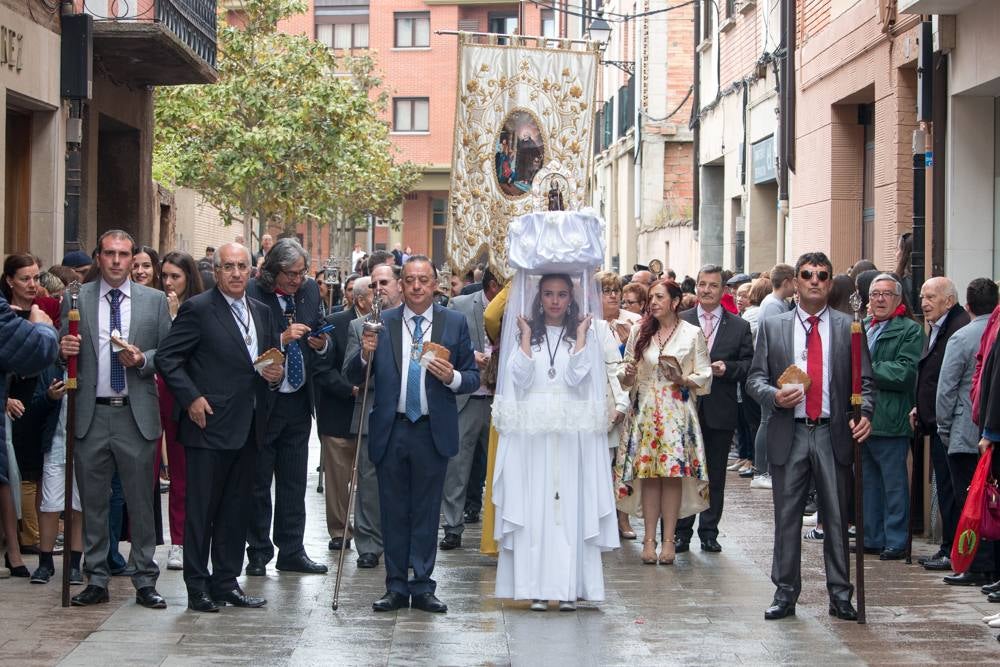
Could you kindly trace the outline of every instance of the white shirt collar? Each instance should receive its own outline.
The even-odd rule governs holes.
[[[947,320],[950,314],[950,308],[939,318],[931,325],[934,329],[940,330],[943,326],[943,325]]]
[[[424,324],[431,324],[433,321],[433,303],[421,314],[424,319]],[[403,319],[407,321],[412,321],[412,318],[418,314],[410,309],[408,305],[404,305],[403,314]]]
[[[798,317],[803,321],[808,321],[808,318],[812,316],[798,305],[797,304],[796,309]],[[815,315],[819,320],[821,322],[826,319],[827,312],[829,307],[824,305],[824,308]]]
[[[219,290],[222,295],[230,306],[237,302],[242,302],[246,305],[245,293],[239,298],[234,298],[223,292]]]
[[[126,278],[125,282],[117,288],[127,298],[131,298],[131,279]],[[110,291],[114,288],[107,284],[103,278],[100,279],[100,290],[99,295],[101,299],[105,298]]]

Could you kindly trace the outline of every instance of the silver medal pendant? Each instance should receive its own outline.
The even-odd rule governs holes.
[[[800,356],[801,360],[806,361],[808,360],[808,351],[809,350],[805,349],[801,352]]]
[[[419,361],[420,357],[420,348],[416,345],[411,345],[411,360],[415,361]]]
[[[248,346],[252,344],[253,340],[251,335],[247,334],[244,338],[245,342]]]
[[[556,376],[556,370],[554,367],[550,367],[548,371],[548,377],[553,380]]]

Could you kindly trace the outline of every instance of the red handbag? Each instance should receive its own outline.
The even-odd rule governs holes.
[[[956,573],[963,573],[970,567],[982,539],[982,529],[986,492],[992,464],[992,447],[980,457],[957,527],[951,554],[952,565]]]
[[[1000,490],[995,479],[991,478],[987,480],[984,491],[983,508],[981,520],[981,526],[980,535],[981,539],[994,540],[1000,540]]]

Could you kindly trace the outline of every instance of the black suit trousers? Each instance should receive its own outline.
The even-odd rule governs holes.
[[[430,423],[427,418],[413,424],[409,420],[396,418],[389,426],[391,431],[386,452],[376,466],[386,573],[386,589],[408,596],[435,592],[436,584],[432,577],[436,557],[439,519],[448,458],[440,455],[433,442]],[[407,578],[409,564],[413,566],[413,579]]]
[[[242,568],[249,507],[255,471],[256,447],[252,428],[247,443],[238,450],[225,450],[198,448],[185,448],[187,482],[185,503],[184,578],[189,593],[198,592],[220,595],[233,590],[237,584],[236,579]],[[211,574],[208,568],[210,558],[212,566]]]
[[[934,470],[939,508],[942,521],[942,536],[941,549],[950,553],[962,506],[956,504],[956,495],[952,482],[952,477],[949,465],[949,458],[947,447],[936,433],[931,436],[930,453],[931,462]],[[967,488],[967,484],[962,488]]]
[[[278,393],[268,421],[264,442],[257,456],[256,471],[253,493],[253,514],[247,534],[247,552],[250,557],[270,561],[274,556],[275,545],[279,553],[278,561],[297,556],[304,552],[303,539],[305,524],[305,501],[308,461],[308,446],[312,423],[307,386],[289,394]],[[273,545],[270,537],[272,522],[272,507],[271,492],[272,480],[274,484],[273,523]]]
[[[734,434],[733,430],[712,429],[703,426],[702,431],[704,443],[707,469],[709,479],[710,507],[699,514],[698,536],[702,540],[717,539],[719,533],[718,526],[723,510],[728,457]],[[675,537],[680,540],[688,543],[692,537],[695,518],[694,515],[678,520]]]

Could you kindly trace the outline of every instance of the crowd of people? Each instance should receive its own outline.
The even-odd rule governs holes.
[[[1000,322],[997,283],[986,277],[970,281],[963,298],[947,276],[929,278],[914,299],[907,236],[900,240],[897,265],[884,272],[865,259],[839,275],[823,253],[813,252],[759,274],[735,273],[710,264],[685,279],[638,265],[630,275],[575,266],[508,280],[488,265],[441,280],[431,259],[407,249],[353,251],[350,274],[335,282],[310,267],[310,254],[293,238],[264,238],[256,255],[238,242],[211,249],[199,261],[184,252],[159,253],[115,229],[101,235],[93,255],[77,251],[45,270],[30,252],[6,256],[0,288],[0,358],[5,446],[0,448],[0,520],[10,575],[43,585],[57,573],[53,554],[70,549],[75,606],[107,602],[110,577],[130,576],[140,605],[163,609],[155,547],[166,543],[166,567],[183,571],[190,610],[215,613],[221,606],[256,607],[267,602],[244,591],[237,578],[263,576],[271,564],[281,573],[325,574],[303,547],[309,438],[314,426],[320,437],[329,551],[356,550],[358,567],[386,569],[386,594],[372,605],[377,612],[406,607],[444,613],[433,576],[437,550],[462,549],[466,524],[483,522],[480,550],[498,556],[496,596],[528,601],[537,612],[605,598],[601,553],[642,537],[641,564],[669,566],[698,539],[702,552],[718,553],[728,474],[750,479],[750,489],[772,492],[775,519],[772,620],[794,615],[799,592],[802,542],[823,543],[831,616],[856,619],[848,569],[849,537],[854,535],[853,441],[862,442],[863,549],[887,561],[908,557],[914,443],[928,437],[942,536],[938,552],[919,562],[928,570],[951,572],[952,541],[980,453],[1000,440],[1000,368],[995,351]],[[969,571],[944,575],[944,584],[981,586],[991,602],[1000,602],[1000,550],[984,541]],[[852,294],[858,293],[863,324],[861,418],[850,418]],[[74,439],[73,534],[62,536],[67,438]],[[76,358],[75,422],[67,423],[67,359]],[[70,335],[68,285],[78,282],[79,335]],[[124,538],[131,543],[126,561],[118,547]],[[32,571],[24,555],[38,555]],[[1000,628],[1000,614],[984,620]]]

